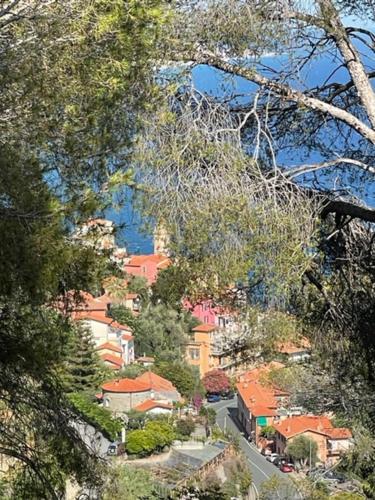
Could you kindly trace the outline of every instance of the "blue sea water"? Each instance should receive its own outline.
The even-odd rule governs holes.
[[[196,89],[214,96],[241,94],[240,99],[247,100],[257,87],[243,78],[229,77],[220,71],[208,66],[201,65],[194,68],[192,75],[192,81]],[[119,212],[111,211],[105,215],[121,227],[118,233],[119,245],[126,246],[130,253],[151,253],[153,249],[152,235],[141,229],[140,217],[133,207],[129,200]],[[335,71],[338,62],[334,63],[330,57],[323,55],[312,64],[305,66],[301,73],[296,75],[290,82],[294,88],[304,90],[304,81],[309,88],[333,81],[341,83],[348,81],[349,77],[347,70],[342,67]],[[290,166],[297,165],[302,161],[313,163],[323,160],[318,154],[311,153],[308,159],[299,157],[299,152],[294,150],[288,153],[284,152],[279,155],[277,159],[280,165]],[[261,60],[264,64],[276,69],[282,68],[287,62],[283,57],[266,56]],[[371,205],[375,205],[375,186],[370,186],[364,200]],[[350,179],[342,175],[340,181],[341,186],[350,185]],[[367,70],[374,70],[374,62],[366,59]]]

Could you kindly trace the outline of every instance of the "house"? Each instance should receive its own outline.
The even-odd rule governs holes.
[[[204,323],[197,326],[192,329],[193,337],[186,345],[185,358],[187,363],[191,365],[199,368],[201,377],[210,370],[217,368],[232,372],[240,360],[241,347],[246,341],[246,334],[241,330],[232,331],[222,328],[217,325]]]
[[[286,454],[288,445],[296,437],[302,435],[316,442],[318,449],[317,454],[320,461],[327,464],[332,465],[340,459],[341,455],[349,449],[352,444],[352,434],[349,428],[335,428],[328,417],[311,415],[303,415],[299,416],[294,416],[274,423],[273,425],[276,430],[275,442],[276,448],[276,452],[282,454]]]
[[[140,297],[138,294],[127,291],[128,285],[128,280],[118,278],[114,276],[106,278],[103,282],[103,286],[105,293],[99,299],[106,302],[111,305],[121,305],[125,307],[131,311],[135,315],[139,314],[140,308]]]
[[[123,352],[120,346],[111,342],[105,342],[94,349],[98,352],[99,357],[101,358],[105,365],[115,370],[121,369],[125,364],[122,356]]]
[[[226,347],[224,340],[224,332],[217,326],[209,324],[201,324],[192,329],[194,336],[192,340],[186,344],[185,358],[188,364],[198,367],[201,376],[213,369],[218,368],[225,370],[231,369],[232,361],[229,350]]]
[[[295,341],[287,341],[279,344],[277,348],[278,352],[279,352],[287,357],[288,361],[293,362],[302,362],[306,360],[310,357],[311,345],[307,338],[303,337]]]
[[[103,406],[116,413],[122,413],[134,408],[140,411],[157,412],[170,411],[173,403],[181,401],[181,396],[171,382],[151,372],[147,372],[133,380],[128,378],[113,380],[103,385],[101,398],[103,402]]]
[[[183,307],[188,311],[203,324],[208,324],[217,326],[221,328],[233,330],[236,329],[235,313],[227,308],[221,306],[215,305],[212,299],[204,299],[194,304],[192,304],[186,297],[183,301]]]
[[[236,385],[238,393],[237,401],[238,409],[238,418],[247,433],[254,441],[258,446],[261,433],[263,427],[272,425],[279,414],[279,410],[289,397],[288,393],[272,386],[263,385],[263,377],[272,369],[284,367],[281,363],[272,362],[249,371],[241,375]]]
[[[146,278],[148,285],[152,285],[156,281],[158,273],[162,270],[168,267],[171,263],[170,259],[166,255],[159,254],[141,255],[134,255],[127,258],[124,267],[124,271],[128,274],[133,276],[137,276]]]
[[[138,405],[133,408],[138,411],[143,412],[150,414],[170,414],[173,410],[173,405],[169,403],[164,403],[162,402],[149,399]]]

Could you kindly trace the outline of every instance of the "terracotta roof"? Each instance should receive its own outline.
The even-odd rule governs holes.
[[[251,411],[252,415],[256,417],[265,416],[276,416],[276,411],[270,408],[260,405],[256,404],[252,406],[251,407]]]
[[[107,349],[107,350],[111,350],[118,353],[122,354],[122,350],[119,346],[114,344],[110,342],[105,342],[94,349],[97,350],[97,351]]]
[[[96,311],[81,311],[75,314],[75,320],[90,320],[95,321],[106,324],[116,329],[128,331],[132,331],[130,327],[126,325],[123,325],[117,322],[112,318],[106,316],[104,312]]]
[[[103,361],[111,363],[117,367],[116,369],[118,369],[122,367],[124,363],[123,359],[120,357],[105,353],[101,354],[100,353],[100,357]]]
[[[141,266],[147,262],[153,262],[159,265],[170,260],[167,256],[159,254],[151,254],[147,255],[136,255],[130,256],[129,260],[125,265],[133,266],[137,267]]]
[[[335,440],[352,438],[352,433],[350,429],[346,428],[330,428],[328,429],[324,429],[326,435],[331,439]]]
[[[162,377],[161,377],[150,371],[148,371],[134,379],[148,385],[148,387],[155,390],[177,391],[174,385],[168,380]]]
[[[133,300],[138,298],[139,296],[139,294],[135,293],[127,293],[125,296],[125,300],[130,300],[134,299]]]
[[[217,329],[216,325],[208,324],[202,324],[197,326],[192,329],[193,332],[206,332],[208,333],[213,331]]]
[[[121,379],[113,380],[102,385],[102,389],[107,392],[122,393],[128,393],[145,392],[151,389],[150,388],[149,385],[139,380],[135,379],[123,378],[125,379]]]
[[[122,340],[129,341],[134,339],[134,336],[128,334],[124,334],[121,336]]]
[[[145,412],[155,408],[173,409],[173,405],[166,403],[156,401],[149,399],[134,407],[135,410]]]
[[[284,364],[275,361],[269,362],[271,363],[261,365],[253,369],[243,373],[239,377],[239,382],[249,382],[259,380],[261,376],[264,376],[272,370],[278,369],[285,368]]]
[[[281,343],[278,345],[278,349],[279,353],[292,354],[300,352],[304,352],[310,349],[311,345],[308,339],[304,337],[303,337],[299,339],[293,342],[294,341],[289,341]]]
[[[276,398],[277,393],[274,389],[263,386],[257,381],[246,382],[237,383],[236,385],[239,394],[245,405],[254,416],[272,416],[276,414],[274,410],[276,410],[278,405]]]
[[[326,435],[333,427],[331,422],[328,417],[309,415],[304,415],[300,416],[296,416],[290,417],[278,423],[273,424],[276,430],[282,435],[287,438],[289,438],[307,431],[311,431],[316,432],[320,434]]]

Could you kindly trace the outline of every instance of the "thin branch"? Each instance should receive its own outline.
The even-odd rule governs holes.
[[[302,165],[295,167],[291,168],[284,172],[285,176],[291,179],[301,175],[328,168],[344,164],[348,164],[356,166],[362,170],[370,173],[375,175],[375,167],[370,166],[360,161],[354,159],[348,158],[336,158],[338,159],[331,160],[324,162],[313,164]]]

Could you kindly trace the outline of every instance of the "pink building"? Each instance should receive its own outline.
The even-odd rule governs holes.
[[[124,267],[124,271],[128,274],[134,276],[138,276],[146,278],[148,284],[151,285],[156,281],[158,273],[163,269],[167,268],[171,262],[167,256],[159,254],[151,254],[149,255],[138,255],[130,256],[126,261]]]
[[[230,312],[222,307],[215,305],[212,299],[202,299],[199,303],[193,304],[186,298],[183,303],[184,309],[189,310],[193,316],[197,318],[201,323],[205,324],[214,325],[218,327],[227,329],[233,327],[234,323],[234,319]]]

